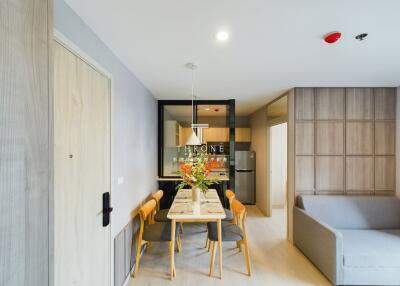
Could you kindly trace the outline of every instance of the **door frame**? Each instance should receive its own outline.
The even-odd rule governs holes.
[[[270,161],[270,154],[271,150],[270,137],[270,127],[284,123],[288,124],[287,125],[287,156],[288,160],[287,167],[288,169],[287,174],[286,199],[287,225],[287,229],[286,234],[287,240],[291,241],[291,235],[290,228],[289,224],[291,223],[290,213],[289,209],[291,204],[289,198],[289,142],[290,144],[289,137],[290,133],[289,132],[289,92],[285,92],[285,93],[279,96],[266,105],[266,148],[267,152],[266,171],[267,172],[266,177],[267,182],[266,186],[267,198],[267,209],[269,216],[272,216],[272,195],[270,185],[271,182],[270,173],[271,166]],[[268,107],[277,101],[287,96],[287,114],[283,116],[270,120],[268,120]]]
[[[92,67],[98,72],[102,74],[110,80],[110,165],[110,196],[111,206],[113,205],[112,194],[114,193],[113,174],[113,168],[114,164],[113,159],[113,152],[112,152],[114,143],[113,128],[113,114],[114,86],[114,78],[112,73],[110,72],[97,61],[86,53],[80,48],[72,41],[61,32],[54,28],[53,31],[53,40],[57,42],[63,46],[86,63]],[[112,236],[113,231],[112,216],[111,214],[110,223],[110,268],[110,286],[114,286],[114,240]],[[55,211],[57,211],[53,209],[53,216]]]

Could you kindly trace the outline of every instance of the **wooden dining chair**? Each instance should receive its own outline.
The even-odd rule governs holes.
[[[239,244],[244,246],[244,253],[246,262],[247,272],[248,275],[251,276],[251,267],[249,250],[247,238],[245,221],[247,212],[245,206],[241,202],[234,198],[231,203],[232,211],[234,215],[235,219],[233,223],[225,221],[222,222],[222,241],[227,241],[238,242]],[[209,276],[213,275],[215,260],[216,247],[215,245],[218,240],[217,223],[213,222],[207,223],[208,233],[208,237],[210,241],[212,250],[211,258],[211,262]]]
[[[232,202],[235,198],[235,193],[228,189],[227,191],[226,189],[225,196],[227,197],[229,206],[229,209],[224,209],[226,216],[224,220],[225,221],[233,221],[234,217],[231,210],[232,210]]]
[[[231,204],[233,200],[235,197],[235,193],[228,189],[228,190],[225,191],[225,195],[228,200],[229,208],[230,209],[224,208],[224,209],[226,217],[222,220],[224,221],[233,222],[234,218],[233,214],[231,210]],[[210,241],[207,236],[206,244],[205,248],[206,247],[209,252],[210,250],[210,246],[211,248]]]
[[[163,192],[162,190],[158,190],[158,191],[153,194],[152,193],[152,198],[156,201],[156,205],[155,214],[153,218],[155,222],[168,222],[169,220],[167,217],[167,215],[169,211],[169,209],[160,209],[160,202],[163,196]]]
[[[168,222],[170,221],[167,217],[169,211],[169,207],[168,209],[160,209],[160,203],[161,199],[163,196],[163,191],[161,190],[159,190],[153,194],[152,197],[157,203],[155,214],[153,218],[154,221],[157,222]],[[181,223],[180,226],[180,232],[183,233],[183,223]]]
[[[139,209],[140,221],[140,227],[137,242],[137,248],[135,260],[134,277],[136,276],[138,270],[140,257],[142,246],[143,241],[150,242],[169,242],[169,247],[171,247],[171,222],[154,222],[152,218],[157,205],[156,199],[152,199],[147,202]],[[176,230],[175,235],[177,243],[177,250],[180,251],[180,243],[179,232],[180,224],[176,224]]]

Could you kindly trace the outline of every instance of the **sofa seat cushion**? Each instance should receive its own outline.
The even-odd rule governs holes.
[[[339,229],[338,231],[343,235],[343,261],[344,267],[362,267],[366,268],[375,267],[400,267],[400,229],[386,230],[365,230],[355,229],[351,230],[347,229]]]

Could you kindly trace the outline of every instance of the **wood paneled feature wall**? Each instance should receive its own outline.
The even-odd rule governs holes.
[[[296,88],[294,92],[295,134],[295,194],[311,194],[316,195],[331,194],[342,195],[349,194],[372,195],[395,195],[395,177],[396,97],[395,88]]]
[[[0,5],[0,168],[0,285],[24,286],[22,285],[43,286],[48,285],[51,265],[50,237],[49,222],[51,218],[49,212],[51,201],[51,148],[51,113],[49,107],[51,103],[51,65],[49,33],[53,29],[51,21],[52,9],[50,0],[1,0]]]

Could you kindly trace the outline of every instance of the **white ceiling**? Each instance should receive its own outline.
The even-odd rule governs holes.
[[[122,61],[158,99],[190,99],[190,86],[191,74],[185,67],[186,62],[198,62],[199,68],[196,74],[196,93],[200,99],[237,99],[237,111],[241,114],[250,113],[288,89],[297,86],[400,86],[400,0],[331,0],[327,1],[315,0],[142,0],[65,0],[70,5]],[[336,30],[343,32],[342,41],[330,46],[322,41],[323,34]],[[215,41],[215,33],[222,28],[228,30],[231,36],[228,42],[222,44]],[[361,43],[354,39],[355,34],[369,32],[367,39]]]

